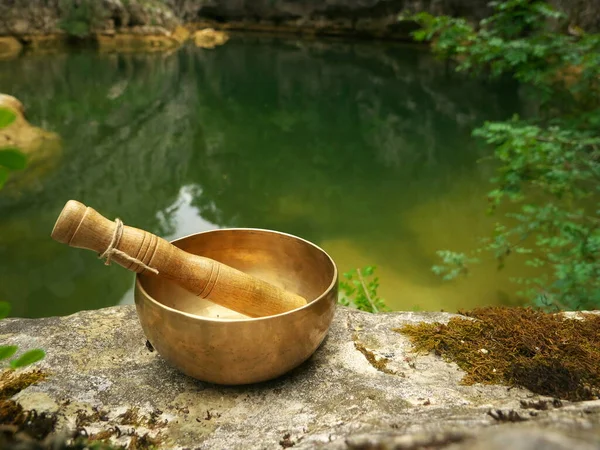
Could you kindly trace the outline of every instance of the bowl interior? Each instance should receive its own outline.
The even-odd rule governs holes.
[[[337,281],[337,271],[334,262],[322,249],[302,239],[289,235],[273,231],[248,229],[225,229],[198,233],[172,242],[173,244],[190,253],[211,258],[302,296],[310,303],[322,296]],[[217,320],[242,320],[248,317],[196,296],[183,289],[171,282],[155,277],[140,276],[140,283],[148,295],[158,302],[168,307],[191,314]]]

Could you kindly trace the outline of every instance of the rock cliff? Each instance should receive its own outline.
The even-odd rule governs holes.
[[[37,35],[52,35],[65,33],[77,36],[87,36],[91,34],[110,34],[123,30],[135,29],[137,33],[154,35],[168,33],[182,22],[238,29],[270,31],[282,31],[319,34],[346,34],[406,39],[413,25],[397,21],[398,14],[406,10],[463,16],[476,21],[489,13],[488,0],[266,0],[0,0],[0,35],[15,35],[26,41]],[[563,10],[580,26],[587,29],[598,29],[600,25],[600,0],[553,0],[554,5]]]

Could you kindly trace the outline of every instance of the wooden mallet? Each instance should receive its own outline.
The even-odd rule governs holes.
[[[143,230],[124,225],[120,220],[110,221],[93,209],[71,199],[66,204],[57,220],[51,235],[54,240],[72,247],[88,249],[96,252],[109,263],[113,261],[136,273],[152,274],[172,281],[198,296],[250,317],[260,317],[278,314],[306,305],[306,300],[300,296],[209,258],[191,254],[182,250],[163,239]]]

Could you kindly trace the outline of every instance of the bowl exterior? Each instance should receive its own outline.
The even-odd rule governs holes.
[[[150,296],[143,286],[144,276],[137,275],[135,287],[135,302],[138,316],[145,335],[160,355],[171,365],[191,377],[208,382],[226,385],[236,385],[260,382],[275,378],[298,366],[312,355],[324,340],[332,321],[337,303],[338,293],[337,271],[334,266],[335,278],[327,290],[318,298],[301,308],[282,314],[262,318],[238,320],[219,320],[186,313],[166,306]]]

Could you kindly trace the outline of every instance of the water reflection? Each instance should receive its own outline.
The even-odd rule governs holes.
[[[19,97],[27,107],[29,121],[61,134],[64,145],[63,164],[34,188],[10,186],[0,194],[0,298],[12,300],[16,315],[46,316],[111,305],[131,300],[132,275],[119,267],[104,267],[92,254],[57,244],[48,238],[54,221],[67,199],[76,198],[106,215],[170,238],[218,227],[260,227],[293,233],[317,243],[330,252],[342,270],[373,263],[380,266],[383,296],[396,308],[455,309],[460,306],[506,301],[506,275],[498,276],[489,268],[482,270],[493,279],[469,284],[442,285],[430,271],[437,248],[474,246],[476,235],[488,233],[490,220],[484,216],[482,200],[492,168],[475,163],[484,152],[470,140],[470,130],[484,120],[504,117],[517,109],[516,93],[510,86],[491,86],[458,78],[422,51],[395,45],[273,41],[257,38],[238,38],[214,52],[189,47],[171,55],[101,55],[85,52],[59,56],[31,56],[0,64],[0,91]]]

